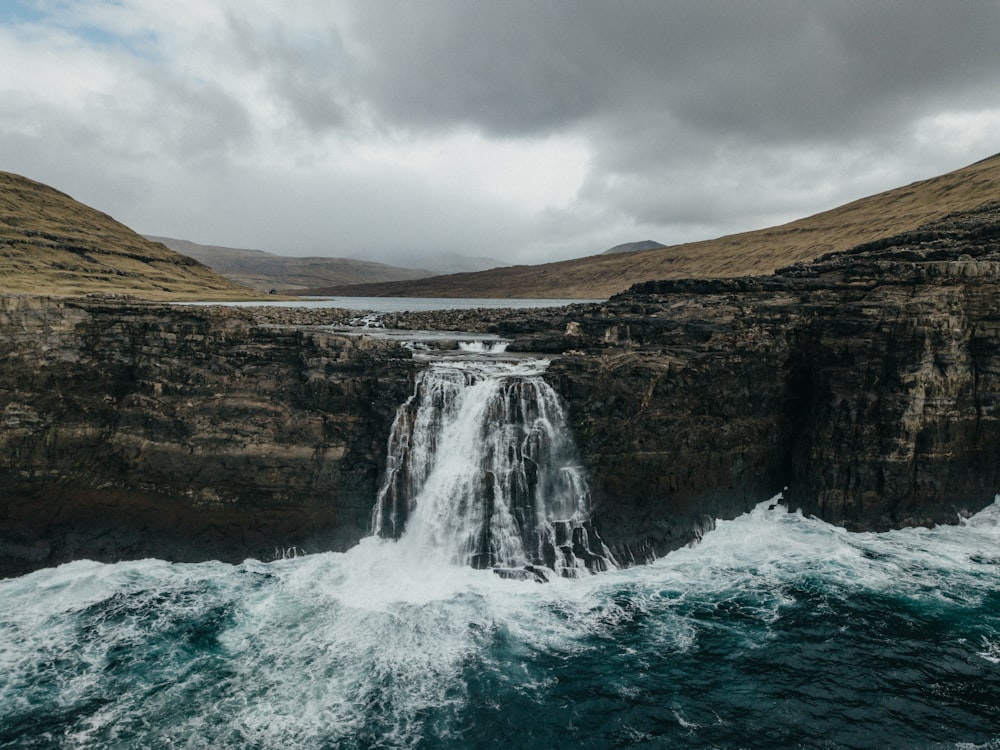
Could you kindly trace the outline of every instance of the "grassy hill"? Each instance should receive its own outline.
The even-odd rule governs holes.
[[[283,293],[292,293],[311,287],[326,285],[343,285],[419,279],[434,275],[433,271],[403,268],[380,263],[340,258],[314,257],[286,257],[258,250],[242,249],[198,244],[190,241],[164,237],[146,236],[150,240],[159,242],[173,250],[196,259],[229,279],[264,292],[274,289]]]
[[[73,296],[94,293],[130,294],[149,299],[258,299],[261,295],[220,275],[194,259],[179,254],[158,243],[150,241],[108,216],[46,185],[12,173],[0,172],[0,293],[17,293]]]
[[[215,248],[217,269],[231,268],[233,275],[257,287],[256,291],[233,282],[194,259],[141,236],[115,220],[46,185],[13,174],[0,172],[0,293],[75,295],[97,292],[130,294],[150,299],[259,299],[261,290],[277,288],[312,294],[407,296],[557,298],[604,298],[644,280],[696,277],[722,277],[768,273],[780,267],[911,230],[953,212],[966,211],[1000,199],[1000,159],[998,155],[950,173],[858,200],[825,212],[776,227],[698,242],[633,252],[607,254],[543,265],[505,267],[486,271],[377,283],[348,284],[344,282],[407,270],[352,260],[354,277],[330,276],[338,259],[287,259],[265,253]],[[283,277],[288,283],[273,283]]]
[[[628,253],[646,250],[659,249],[667,247],[661,243],[651,240],[637,241],[620,244],[605,250],[602,254],[607,255],[624,253]]]
[[[311,293],[369,296],[507,297],[524,298],[605,298],[643,280],[701,277],[726,277],[768,273],[791,263],[813,259],[828,252],[847,250],[859,244],[909,231],[953,212],[969,210],[1000,199],[1000,154],[950,173],[864,198],[824,212],[776,227],[708,240],[625,254],[601,255],[535,266],[516,266],[482,272],[440,276],[419,281],[316,290]]]

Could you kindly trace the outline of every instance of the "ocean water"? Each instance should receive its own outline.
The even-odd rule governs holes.
[[[0,748],[784,748],[1000,748],[1000,503],[958,526],[855,535],[767,502],[745,516],[721,523],[697,545],[669,555],[652,565],[543,584],[514,580],[432,559],[415,546],[372,537],[347,553],[318,554],[272,562],[173,564],[154,560],[109,564],[80,561],[0,582]]]

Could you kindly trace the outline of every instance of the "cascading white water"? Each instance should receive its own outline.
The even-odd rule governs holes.
[[[372,533],[385,537],[398,538],[421,549],[438,551],[455,563],[497,569],[510,576],[521,570],[542,578],[542,566],[566,577],[613,567],[613,559],[589,523],[590,491],[579,467],[559,396],[540,376],[547,362],[516,363],[481,361],[436,361],[418,375],[414,394],[398,411],[389,442],[386,476],[373,514]]]

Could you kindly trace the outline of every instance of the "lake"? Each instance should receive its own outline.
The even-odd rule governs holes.
[[[385,313],[488,308],[492,309],[513,308],[517,309],[562,307],[575,304],[603,302],[603,299],[530,299],[508,298],[431,298],[409,297],[304,297],[299,300],[291,301],[218,302],[199,302],[182,304],[240,306],[249,307],[301,307],[314,309],[335,308],[381,312]]]

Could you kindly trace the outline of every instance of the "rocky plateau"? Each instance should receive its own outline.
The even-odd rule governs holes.
[[[602,303],[549,309],[383,315],[390,327],[490,331],[512,341],[509,349],[551,357],[546,376],[565,399],[593,495],[595,525],[621,564],[644,562],[700,538],[718,519],[731,518],[782,491],[788,506],[856,531],[953,522],[988,505],[1000,489],[1000,204],[988,204],[892,237],[756,277],[645,282]],[[229,560],[348,548],[366,534],[384,466],[386,443],[396,408],[408,397],[421,361],[394,342],[331,328],[353,314],[327,310],[170,306],[104,297],[64,299],[7,295],[0,304],[0,575],[14,575],[79,557],[109,560],[154,556],[172,560]]]

